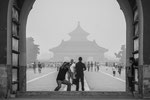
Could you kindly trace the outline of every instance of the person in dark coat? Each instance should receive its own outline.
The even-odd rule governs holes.
[[[66,84],[67,86],[67,91],[71,91],[71,83],[65,79],[66,74],[67,72],[70,73],[71,72],[70,69],[70,63],[64,62],[62,66],[60,67],[56,80],[58,86],[53,90],[55,91],[59,91],[60,87],[61,89],[61,84]]]
[[[38,69],[39,73],[41,73],[42,67],[42,66],[40,62],[38,62]]]
[[[75,66],[76,74],[76,91],[79,91],[79,80],[81,80],[82,91],[84,91],[84,72],[86,69],[85,65],[86,64],[82,63],[82,57],[79,57],[79,62],[75,64],[77,65]]]
[[[135,89],[134,84],[134,73],[135,75],[134,66],[136,65],[134,57],[130,57],[129,59],[130,65],[128,68],[128,74],[127,78],[128,76],[129,88],[130,90],[133,95],[135,94],[133,93]]]

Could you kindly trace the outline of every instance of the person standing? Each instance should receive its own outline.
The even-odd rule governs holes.
[[[34,75],[36,72],[36,63],[34,61],[33,65]]]
[[[84,91],[84,72],[86,69],[86,67],[84,63],[82,63],[82,57],[79,57],[78,61],[79,60],[78,64],[77,62],[75,67],[76,73],[76,91],[79,91],[79,80],[81,80],[82,91]]]
[[[93,71],[93,62],[91,60],[91,71]]]
[[[41,72],[42,67],[40,62],[38,62],[38,70],[40,74]]]
[[[97,64],[95,60],[94,67],[96,73],[97,70]]]
[[[70,79],[72,79],[72,83],[73,83],[73,79],[75,79],[75,64],[73,59],[71,59],[70,64],[70,72],[71,70],[70,75],[68,72],[68,80],[70,83]],[[71,77],[72,77],[73,78],[71,78]]]
[[[99,70],[99,66],[100,66],[98,62],[97,63],[97,73]]]
[[[87,65],[88,71],[90,71],[90,64],[89,60]]]
[[[112,66],[113,77],[114,76],[116,75],[116,70],[114,66]]]
[[[134,57],[130,57],[129,60],[130,66],[128,68],[128,76],[127,74],[129,85],[129,89],[134,96],[134,93],[133,93],[135,89],[134,84],[134,73],[135,75],[134,66],[136,65]]]
[[[118,72],[120,76],[121,74],[121,72],[122,66],[118,66]]]
[[[58,86],[53,90],[55,91],[59,91],[60,87],[61,89],[61,84],[66,84],[67,86],[67,91],[71,91],[71,83],[67,80],[65,78],[67,72],[70,73],[71,72],[70,69],[70,63],[64,62],[60,68],[57,76],[56,81]]]

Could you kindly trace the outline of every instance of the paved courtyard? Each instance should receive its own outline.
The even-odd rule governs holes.
[[[85,87],[85,91],[125,91],[125,71],[123,68],[121,75],[119,75],[117,71],[115,76],[112,75],[112,69],[111,67],[101,66],[99,71],[94,71],[96,70],[90,71],[85,71],[85,81],[84,79]],[[28,69],[27,72],[27,91],[53,91],[57,85],[56,82],[56,78],[58,71],[57,72],[56,68],[43,68],[40,74],[37,69],[35,74],[33,70],[34,69]],[[59,90],[62,91],[66,91],[66,86],[64,85],[61,86],[63,87]],[[75,85],[72,85],[72,91],[75,91]]]

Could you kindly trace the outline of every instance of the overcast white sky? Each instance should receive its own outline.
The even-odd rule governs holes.
[[[124,16],[116,0],[36,0],[32,9],[28,17],[27,26],[27,37],[33,37],[35,40],[35,44],[39,44],[40,46],[40,54],[37,59],[48,59],[50,58],[50,54],[49,49],[58,46],[61,42],[61,40],[69,40],[70,37],[69,37],[68,33],[75,29],[77,26],[78,21],[80,21],[81,27],[89,33],[91,33],[88,38],[90,41],[95,40],[98,45],[107,49],[110,51],[106,53],[107,57],[114,58],[115,58],[114,53],[119,51],[121,46],[121,45],[126,44],[126,25]]]

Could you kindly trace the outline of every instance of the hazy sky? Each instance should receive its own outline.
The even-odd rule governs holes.
[[[40,59],[48,59],[50,58],[50,54],[49,49],[58,46],[61,42],[63,40],[69,40],[70,38],[68,34],[72,31],[77,27],[78,21],[80,21],[81,27],[89,33],[91,33],[88,38],[90,41],[95,40],[98,45],[105,48],[110,50],[106,54],[107,57],[114,58],[114,53],[119,51],[121,46],[121,45],[126,44],[126,25],[124,16],[116,0],[36,0],[32,9],[28,17],[27,26],[27,37],[33,37],[35,40],[35,44],[39,44],[40,46],[40,55],[37,57]]]

